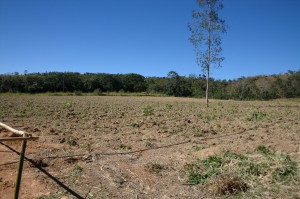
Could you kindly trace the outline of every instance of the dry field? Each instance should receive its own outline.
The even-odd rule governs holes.
[[[41,138],[37,141],[29,141],[26,156],[40,168],[35,168],[29,161],[25,162],[20,194],[22,198],[72,198],[72,195],[54,181],[55,179],[84,198],[217,198],[231,197],[250,198],[300,198],[300,190],[298,166],[300,161],[300,100],[248,101],[231,101],[211,100],[210,108],[205,108],[205,101],[198,99],[163,97],[141,97],[67,96],[22,96],[16,97],[0,96],[0,121],[17,129],[26,131]],[[18,156],[6,146],[9,146],[20,151],[20,143],[4,142],[0,146],[0,199],[13,198]],[[0,138],[14,135],[0,128]],[[44,173],[51,174],[54,180]]]

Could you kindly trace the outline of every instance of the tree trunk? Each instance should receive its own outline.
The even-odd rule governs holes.
[[[208,97],[209,83],[209,68],[208,66],[207,74],[206,87],[206,107],[209,107]]]
[[[210,14],[211,10],[210,8],[210,4],[208,5],[209,7],[208,28],[208,54],[207,63],[208,61],[207,66],[207,73],[206,90],[206,107],[209,107],[208,97],[209,83],[210,67],[210,57],[211,51],[210,53],[211,49],[211,34],[210,36],[211,30],[211,23]]]

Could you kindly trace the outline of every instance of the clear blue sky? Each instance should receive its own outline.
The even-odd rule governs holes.
[[[186,24],[191,20],[191,11],[198,8],[195,0],[78,0],[0,0],[0,74],[15,72],[24,73],[25,69],[30,73],[34,72],[59,71],[105,73],[137,73],[147,76],[166,76],[169,71],[173,70],[182,75],[197,74],[201,73],[201,69],[196,65],[193,47],[188,40],[189,32]],[[300,0],[224,0],[224,8],[221,14],[230,27],[227,34],[223,36],[223,54],[225,58],[222,68],[213,71],[212,77],[219,79],[232,79],[244,76],[284,73],[288,70],[300,70]]]

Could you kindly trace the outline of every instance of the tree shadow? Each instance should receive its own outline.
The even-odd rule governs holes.
[[[70,188],[64,184],[55,177],[49,173],[34,161],[32,159],[28,158],[25,155],[24,159],[29,162],[36,168],[43,173],[52,180],[58,185],[64,189],[69,193],[75,197],[79,199],[83,199],[85,198],[81,196]],[[1,142],[0,143],[1,144],[9,149],[15,153],[19,155],[20,155],[20,152],[19,152],[7,145]]]

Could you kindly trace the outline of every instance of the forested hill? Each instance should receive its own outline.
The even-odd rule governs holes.
[[[35,73],[23,75],[15,74],[6,74],[0,75],[0,92],[40,93],[47,92],[75,92],[79,93],[92,92],[96,94],[105,94],[105,92],[145,92],[150,94],[159,93],[172,96],[197,97],[205,97],[205,85],[206,81],[204,77],[193,75],[187,77],[182,76],[171,70],[166,77],[147,77],[137,74],[123,74],[87,73],[83,74],[70,72],[63,72]],[[210,98],[223,99],[237,99],[241,100],[262,99],[289,98],[300,97],[300,70],[298,71],[290,71],[284,74],[266,76],[244,77],[234,80],[219,80],[211,79],[210,83],[209,92]]]

